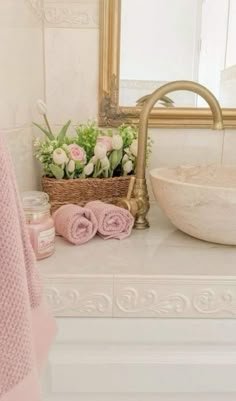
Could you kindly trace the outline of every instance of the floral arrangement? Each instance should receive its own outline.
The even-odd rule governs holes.
[[[92,178],[104,178],[130,175],[134,174],[136,167],[138,144],[137,138],[138,134],[136,127],[122,124],[115,133],[111,128],[105,131],[97,127],[95,123],[89,122],[76,128],[74,137],[67,135],[68,129],[72,121],[69,121],[65,124],[57,135],[54,135],[47,118],[47,108],[44,102],[40,100],[38,102],[38,110],[44,119],[45,127],[38,124],[34,123],[45,135],[47,139],[41,140],[38,137],[35,142],[36,152],[36,158],[42,163],[44,174],[48,177],[59,179]],[[149,142],[148,151],[149,154],[151,145]]]

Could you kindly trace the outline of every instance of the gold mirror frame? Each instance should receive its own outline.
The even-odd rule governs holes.
[[[99,85],[99,126],[115,127],[124,122],[136,124],[139,124],[140,107],[127,107],[119,105],[119,79],[120,75],[119,71],[120,63],[120,39],[121,17],[121,0],[100,0],[100,62]],[[210,109],[206,108],[154,108],[149,119],[149,127],[178,127],[209,128],[212,126],[212,115]],[[236,108],[223,108],[223,114],[224,126],[228,128],[236,128]]]

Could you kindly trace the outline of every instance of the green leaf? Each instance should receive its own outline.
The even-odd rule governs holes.
[[[113,169],[114,171],[121,162],[123,155],[123,150],[122,148],[119,150],[115,150],[110,154],[109,159],[112,171]]]
[[[82,170],[82,166],[81,162],[77,160],[76,162],[75,160],[75,166],[76,170]]]
[[[100,170],[96,172],[93,176],[95,178],[99,178],[100,176],[104,171],[104,169],[100,169]]]
[[[85,151],[88,159],[91,159],[94,154],[94,150],[97,140],[98,136],[103,134],[103,132],[97,127],[96,127],[95,123],[87,123],[76,128],[77,136],[77,144],[82,147]]]
[[[46,135],[49,140],[53,140],[55,139],[53,135],[51,134],[53,133],[51,133],[38,124],[33,122],[34,125],[38,128]]]
[[[57,179],[62,179],[64,176],[64,170],[58,166],[53,164],[51,164],[50,167],[50,169],[52,173],[55,177]]]
[[[69,120],[62,128],[57,137],[58,140],[60,144],[63,143],[68,129],[71,123],[71,120]]]
[[[107,178],[108,178],[109,174],[109,172],[110,171],[106,170],[104,172],[104,177]]]

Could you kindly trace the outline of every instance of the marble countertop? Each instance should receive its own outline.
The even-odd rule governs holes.
[[[172,317],[207,318],[225,317],[232,318],[236,317],[236,252],[235,247],[225,246],[204,242],[190,237],[177,230],[154,204],[151,209],[149,217],[151,225],[150,229],[142,231],[134,230],[131,237],[123,241],[113,240],[105,241],[98,237],[83,246],[77,247],[72,245],[57,237],[55,255],[38,263],[44,278],[47,298],[52,306],[56,316],[99,317]]]

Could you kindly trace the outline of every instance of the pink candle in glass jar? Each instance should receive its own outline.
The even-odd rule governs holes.
[[[50,211],[49,197],[46,193],[37,191],[32,191],[30,192],[25,192],[22,194],[23,206],[25,214],[27,227],[29,232],[30,238],[31,243],[37,260],[39,260],[50,256],[54,253],[55,245],[55,231],[54,222],[51,216]]]

